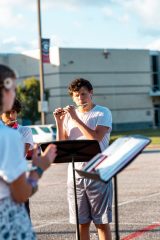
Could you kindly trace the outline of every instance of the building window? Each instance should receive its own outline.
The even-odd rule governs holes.
[[[156,127],[160,127],[160,104],[156,104],[155,106],[154,104],[154,113],[155,125]]]
[[[159,55],[152,55],[152,77],[153,87],[153,91],[159,91],[160,89],[160,74],[159,69],[160,71],[159,60]]]

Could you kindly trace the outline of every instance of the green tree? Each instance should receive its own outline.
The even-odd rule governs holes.
[[[38,80],[33,77],[32,77],[24,80],[22,85],[18,85],[17,88],[17,96],[20,100],[22,104],[22,109],[21,114],[22,120],[26,120],[31,122],[33,124],[38,120],[40,119],[40,114],[38,111],[38,102],[40,99],[40,85],[39,80]]]

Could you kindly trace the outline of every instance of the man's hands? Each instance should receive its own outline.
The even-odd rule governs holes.
[[[73,120],[77,119],[78,117],[75,110],[76,109],[75,106],[71,105],[69,105],[64,108],[59,108],[55,109],[55,112],[54,110],[53,115],[55,119],[58,123],[60,122],[62,123],[64,119],[66,113],[70,113],[69,114]]]
[[[53,116],[54,116],[56,122],[59,123],[63,123],[64,117],[66,113],[63,108],[59,108],[55,109],[55,111],[53,112]]]
[[[71,105],[69,105],[65,107],[64,110],[65,112],[70,114],[71,118],[74,120],[78,118],[78,117],[75,110],[75,106]]]

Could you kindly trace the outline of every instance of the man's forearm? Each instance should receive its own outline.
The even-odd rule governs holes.
[[[57,125],[57,129],[56,140],[58,141],[62,140],[66,140],[65,132],[63,126],[64,125],[58,124]]]
[[[98,138],[98,135],[95,130],[93,130],[88,127],[79,119],[74,119],[74,122],[75,124],[80,130],[87,139],[92,140],[96,140],[100,141],[101,139]]]
[[[80,128],[79,129],[86,138],[87,139],[92,140],[96,140],[100,142],[103,139],[104,135],[108,132],[110,128],[105,126],[97,126],[95,130],[92,129],[85,125],[80,119],[77,118],[73,120],[76,127]]]
[[[66,140],[65,136],[60,130],[60,132],[57,130],[56,140],[58,141],[62,140]]]

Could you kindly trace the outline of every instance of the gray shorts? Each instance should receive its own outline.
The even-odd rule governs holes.
[[[76,179],[77,193],[78,212],[79,222],[80,224],[89,223],[92,221],[96,224],[103,224],[110,223],[112,220],[112,181],[109,181],[107,184],[102,182],[96,181],[90,179],[82,178],[78,178],[80,179]],[[74,192],[73,183],[74,182],[70,181],[68,183],[68,193],[69,211],[70,223],[76,224],[75,209]]]

